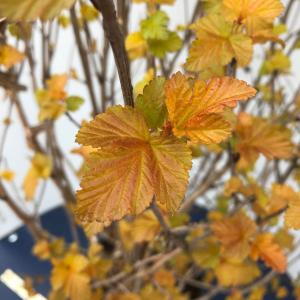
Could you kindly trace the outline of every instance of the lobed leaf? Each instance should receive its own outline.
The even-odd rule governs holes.
[[[135,109],[128,107],[114,106],[105,113],[97,116],[95,120],[84,124],[77,136],[77,141],[83,144],[101,148],[91,154],[87,161],[88,171],[83,177],[81,184],[81,189],[77,194],[78,201],[76,212],[78,219],[84,222],[91,222],[96,221],[106,224],[119,219],[128,214],[139,214],[147,208],[155,196],[158,204],[168,212],[175,212],[183,198],[188,182],[188,172],[191,166],[191,154],[186,144],[174,137],[167,137],[151,136],[145,120],[140,112]]]
[[[262,118],[254,117],[246,113],[241,113],[238,118],[237,128],[236,126],[237,141],[236,150],[240,153],[241,157],[238,165],[243,168],[251,166],[256,160],[261,152],[267,159],[281,158],[282,159],[290,158],[293,151],[293,145],[291,142],[290,132],[288,129],[276,124],[271,124]]]
[[[162,40],[158,39],[149,39],[148,42],[149,49],[152,54],[160,58],[162,58],[169,52],[174,52],[178,50],[182,47],[182,41],[178,34],[176,32],[168,31],[168,35],[167,38]]]
[[[39,18],[43,20],[51,19],[57,16],[63,9],[67,9],[71,7],[76,0],[0,0],[0,16],[1,18],[5,17],[12,21],[32,21]]]
[[[281,273],[285,272],[287,265],[287,261],[285,256],[281,248],[273,240],[273,235],[269,233],[262,233],[257,236],[252,246],[251,253],[251,257],[255,260],[260,258],[270,267]]]
[[[250,239],[253,238],[257,228],[255,222],[251,220],[248,216],[241,212],[239,212],[233,216],[217,221],[212,224],[212,228],[213,232],[216,237],[221,243],[223,247],[222,249],[223,253],[227,258],[240,260],[241,261],[245,259],[248,255],[250,251]]]
[[[118,145],[120,146],[124,144],[131,145],[133,146],[141,141],[148,141],[150,137],[149,130],[142,114],[128,107],[116,106],[107,110],[106,113],[98,115],[95,119],[88,123],[85,123],[76,136],[76,142],[86,146],[91,146],[95,148],[109,146]]]
[[[246,100],[255,95],[256,90],[249,86],[243,81],[228,77],[213,78],[207,82],[202,80],[189,80],[189,78],[178,72],[167,81],[165,86],[166,98],[166,103],[170,120],[173,126],[173,132],[177,137],[187,136],[192,142],[209,144],[210,143],[218,143],[225,139],[230,135],[231,129],[231,124],[221,114],[226,107],[232,108],[236,106],[238,101]]]
[[[257,278],[260,274],[259,267],[258,269],[257,265],[249,261],[241,262],[233,262],[229,260],[227,261],[225,260],[218,265],[215,269],[215,273],[218,280],[221,285],[226,286],[234,286],[245,285],[250,283]]]
[[[191,152],[185,143],[174,137],[153,137],[151,140],[151,147],[153,159],[152,172],[155,196],[159,205],[164,211],[174,213],[178,208],[184,196],[187,184],[188,184],[188,173],[192,165],[191,162]]]
[[[287,210],[285,214],[285,226],[288,228],[296,229],[300,229],[300,217],[299,219],[300,211],[300,193],[296,193],[292,188],[286,187],[289,188],[289,193],[286,198],[287,198],[288,206]]]
[[[222,0],[225,8],[225,15],[229,17],[234,20],[238,20],[241,22],[246,23],[257,22],[256,18],[260,18],[266,21],[271,22],[283,12],[284,7],[280,0]]]
[[[230,63],[233,58],[236,58],[237,62],[242,66],[246,66],[251,60],[253,50],[251,38],[239,32],[234,30],[234,24],[226,21],[224,17],[218,14],[214,14],[202,18],[193,25],[192,28],[196,33],[197,39],[193,41],[189,53],[185,66],[190,71],[202,71],[207,68],[218,66],[224,66]]]
[[[81,190],[77,192],[78,204],[76,210],[76,214],[79,220],[90,222],[96,221],[107,224],[114,220],[120,220],[124,215],[131,214],[138,214],[145,210],[151,203],[154,193],[151,172],[151,155],[145,144],[137,149],[98,150],[96,153],[92,154],[90,158],[87,162],[89,168],[87,175],[83,176],[81,183]]]
[[[146,19],[142,21],[140,25],[143,38],[147,40],[150,39],[166,40],[168,37],[168,32],[167,27],[169,20],[169,18],[165,12],[161,11],[157,11]]]

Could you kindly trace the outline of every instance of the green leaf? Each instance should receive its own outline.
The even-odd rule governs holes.
[[[169,31],[168,34],[168,38],[165,40],[158,40],[154,39],[148,40],[149,49],[152,53],[154,55],[160,58],[164,57],[167,53],[168,52],[174,52],[180,49],[182,45],[182,41],[178,34],[174,32]]]
[[[142,21],[140,25],[143,38],[147,40],[150,39],[168,40],[168,32],[167,27],[169,20],[169,19],[166,13],[162,11],[157,11],[157,12],[150,16],[146,19]]]
[[[84,99],[80,97],[76,96],[71,96],[66,99],[67,109],[69,111],[73,111],[71,112],[77,111],[84,102]]]
[[[147,123],[150,128],[157,128],[162,126],[165,119],[167,111],[165,103],[165,96],[164,91],[165,77],[157,77],[150,82],[143,90],[143,95],[139,95],[136,100],[136,108],[143,114],[145,119],[146,119]]]

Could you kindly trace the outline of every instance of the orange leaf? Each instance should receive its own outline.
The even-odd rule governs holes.
[[[287,207],[289,200],[290,199],[296,196],[297,198],[297,193],[294,192],[292,188],[286,185],[277,184],[273,184],[272,187],[272,193],[268,204],[266,208],[268,214],[273,214],[280,211]]]
[[[173,126],[173,133],[179,137],[185,136],[191,139],[192,142],[209,144],[210,143],[218,143],[225,139],[230,135],[231,129],[231,124],[223,117],[222,113],[226,107],[232,108],[236,106],[238,101],[245,100],[255,95],[256,90],[250,87],[243,81],[228,77],[214,78],[207,82],[200,80],[193,81],[186,76],[178,72],[167,81],[165,86],[166,96],[166,103],[169,114],[169,118]]]
[[[15,48],[9,45],[5,45],[5,44],[0,46],[0,65],[4,65],[6,68],[10,68],[15,65],[23,61],[25,56],[24,55],[24,54],[20,52]]]
[[[232,23],[227,22],[222,15],[214,14],[202,18],[194,24],[192,25],[192,29],[195,31],[197,38],[192,44],[190,49],[188,58],[185,67],[190,71],[202,71],[207,68],[217,66],[224,66],[230,63],[234,57],[241,66],[247,65],[251,60],[253,49],[251,38],[236,30],[236,26]]]
[[[67,9],[71,7],[76,0],[12,0],[0,0],[0,18],[7,17],[11,21],[32,21],[38,18],[40,18],[44,20],[51,19],[58,15],[63,9]]]
[[[86,257],[82,255],[70,252],[62,259],[54,262],[54,266],[52,270],[51,283],[54,290],[58,290],[63,288],[66,297],[72,299],[76,300],[85,299],[89,299],[90,294],[91,290],[89,285],[90,279],[88,275],[85,271],[85,269],[88,265],[88,261]]]
[[[243,260],[248,256],[250,249],[250,240],[254,235],[256,231],[256,224],[247,216],[244,213],[240,212],[233,215],[235,216],[225,218],[221,220],[217,221],[212,224],[212,229],[214,234],[221,243],[223,247],[222,251],[225,256],[231,259]]]
[[[105,113],[97,115],[93,121],[84,124],[82,128],[79,131],[76,137],[76,142],[85,146],[91,146],[95,148],[109,146],[126,146],[134,148],[136,144],[149,141],[150,137],[149,130],[143,117],[142,114],[135,111],[128,107],[116,106],[108,109]]]
[[[174,212],[177,210],[184,195],[188,181],[188,171],[191,166],[191,153],[186,144],[174,137],[165,138],[159,137],[153,137],[151,141],[152,155],[153,159],[152,172],[155,196],[160,208],[167,212]]]
[[[300,213],[300,193],[296,193],[294,190],[290,190],[290,192],[287,198],[288,202],[288,208],[285,214],[285,225],[287,228],[300,229],[300,217],[299,219]]]
[[[87,160],[88,171],[83,178],[81,184],[82,190],[77,192],[78,201],[76,212],[78,219],[85,222],[97,221],[106,224],[119,219],[128,214],[139,214],[148,207],[155,196],[159,205],[168,212],[174,212],[178,207],[184,195],[188,181],[188,172],[191,166],[191,154],[186,144],[175,138],[164,138],[151,135],[142,114],[134,109],[129,107],[116,106],[108,109],[106,113],[97,116],[95,120],[83,125],[77,136],[77,141],[86,146],[102,147],[95,152],[91,154]]]
[[[68,76],[65,74],[56,74],[58,75],[53,75],[51,78],[46,81],[47,86],[47,90],[51,99],[60,100],[65,99],[67,95],[65,91],[64,90],[68,80]]]
[[[269,233],[263,233],[258,235],[252,245],[250,256],[255,260],[258,260],[260,257],[268,266],[281,273],[285,272],[287,265],[286,257],[283,252],[281,248],[273,240],[273,235]]]
[[[243,23],[249,24],[257,22],[257,19],[262,19],[268,22],[272,22],[275,18],[281,14],[284,8],[283,4],[278,0],[224,0],[223,2],[225,9],[225,15],[229,17],[232,20],[236,20]]]
[[[259,276],[260,272],[256,264],[249,261],[241,262],[231,262],[225,260],[220,263],[215,269],[216,276],[220,284],[224,286],[235,286],[249,284]]]
[[[281,158],[283,159],[291,157],[293,148],[290,137],[290,132],[289,130],[278,125],[269,124],[266,120],[256,117],[254,117],[244,112],[239,115],[236,130],[238,140],[237,149],[241,156],[239,163],[239,167],[247,167],[254,163],[261,152],[267,159]]]

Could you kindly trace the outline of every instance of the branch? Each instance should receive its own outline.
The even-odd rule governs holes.
[[[196,191],[193,192],[190,197],[185,200],[182,205],[180,209],[180,212],[188,212],[191,208],[196,200],[201,196],[206,193],[206,191],[210,189],[213,183],[214,183],[225,174],[228,170],[230,166],[230,157],[229,159],[220,170],[216,171],[215,168],[215,164],[212,165],[209,171],[210,172],[210,173],[206,175],[206,177],[203,182]],[[216,162],[219,160],[217,156],[216,160]],[[213,171],[211,173],[210,170],[211,170]]]
[[[126,51],[125,47],[124,36],[121,31],[120,27],[117,21],[116,11],[112,0],[90,0],[93,4],[101,13],[103,17],[103,25],[105,33],[111,45],[116,63],[120,80],[123,95],[125,104],[134,107],[133,92],[130,74],[129,62]]]
[[[36,240],[43,239],[48,239],[48,235],[40,226],[37,222],[34,216],[31,216],[26,213],[20,208],[19,207],[9,195],[1,181],[0,182],[0,198],[7,204],[20,220],[24,221],[23,222],[28,228]]]
[[[71,20],[75,37],[83,69],[85,76],[85,78],[88,89],[92,104],[93,110],[93,114],[94,116],[98,114],[99,112],[96,99],[95,93],[93,87],[91,72],[87,53],[86,53],[81,37],[77,18],[76,14],[75,9],[73,6],[70,12],[71,16]]]

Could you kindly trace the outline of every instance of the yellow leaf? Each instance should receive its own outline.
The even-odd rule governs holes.
[[[40,93],[37,97],[38,97],[40,110],[39,115],[39,121],[44,122],[42,121],[49,120],[55,120],[59,117],[66,111],[66,107],[65,103],[61,103],[43,96],[42,97]]]
[[[61,256],[63,253],[65,248],[64,241],[63,239],[56,239],[50,242],[46,240],[41,240],[37,241],[32,250],[33,254],[40,258],[40,259],[44,260]]]
[[[99,254],[100,254],[102,250],[102,246],[96,242],[91,242],[88,250],[88,256],[91,261],[98,261],[100,259]]]
[[[131,223],[126,221],[127,220],[121,220],[119,223],[119,227],[120,237],[122,241],[122,245],[125,249],[127,251],[131,251],[132,249],[135,245],[134,236],[132,233],[131,228]]]
[[[216,267],[215,272],[217,278],[220,284],[224,286],[235,286],[248,284],[255,280],[260,274],[260,272],[256,264],[252,263],[248,261],[237,263],[230,262],[226,261],[223,261]]]
[[[89,261],[89,264],[86,270],[90,277],[97,280],[105,278],[106,274],[108,273],[111,268],[113,264],[113,262],[111,259],[105,258],[101,254],[102,250],[102,246],[98,244],[98,243],[91,240],[90,242],[90,246],[87,253]]]
[[[224,66],[231,62],[231,60],[235,57],[239,65],[245,66],[251,61],[253,49],[251,38],[238,31],[235,31],[233,23],[229,23],[220,15],[210,15],[200,19],[191,27],[196,33],[197,39],[192,43],[187,61],[185,65],[188,71],[203,71],[203,69],[219,66]]]
[[[252,23],[250,27],[249,25],[247,29],[247,33],[252,39],[254,44],[255,43],[264,43],[268,41],[276,42],[280,44],[283,48],[285,46],[285,42],[279,38],[280,31],[279,33],[278,33],[275,26],[271,23],[266,22],[264,19],[257,19],[257,23]]]
[[[284,7],[280,1],[281,0],[222,0],[225,8],[224,12],[226,16],[233,20],[246,24],[247,26],[251,26],[253,24],[259,22],[261,18],[267,22],[273,22],[273,20],[283,12]]]
[[[81,190],[77,192],[78,203],[76,210],[76,214],[81,221],[91,222],[95,220],[107,224],[128,214],[139,214],[149,206],[154,196],[159,206],[169,212],[174,212],[178,207],[184,195],[188,181],[188,171],[191,166],[191,154],[186,144],[173,137],[162,137],[151,135],[142,114],[130,107],[115,106],[107,110],[107,112],[99,115],[92,121],[84,124],[77,134],[77,142],[89,146],[102,148],[91,154],[87,161],[88,170],[83,177],[81,184]]]
[[[141,113],[137,112],[136,110],[129,107],[118,106],[110,107],[105,113],[97,115],[95,119],[89,122],[84,123],[82,127],[77,134],[76,141],[84,146],[91,146],[94,148],[115,146],[115,150],[122,150],[116,147],[121,147],[131,148],[139,148],[136,146],[144,146],[150,139],[150,134],[146,123]]]
[[[251,257],[255,260],[261,258],[268,266],[281,273],[285,272],[287,265],[286,258],[281,248],[273,240],[273,235],[269,233],[263,233],[258,235],[252,245],[251,252]]]
[[[278,50],[271,54],[271,55],[263,64],[260,71],[262,75],[270,74],[274,72],[288,73],[291,67],[291,62],[290,58],[281,51]]]
[[[168,300],[167,295],[166,295],[160,290],[155,289],[152,284],[146,284],[148,285],[144,286],[140,293],[140,299],[143,300],[153,299],[157,299]]]
[[[176,281],[175,280],[174,275],[172,272],[165,269],[161,269],[155,273],[154,274],[154,279],[161,287],[166,288],[170,288],[174,287]]]
[[[99,18],[99,13],[97,9],[94,8],[94,6],[83,3],[82,5],[81,3],[80,10],[82,18],[86,21],[92,21],[97,20],[98,16]]]
[[[257,159],[260,153],[264,155],[268,159],[278,158],[285,159],[292,157],[293,146],[291,142],[291,135],[289,130],[279,125],[269,123],[265,120],[261,118],[252,116],[243,112],[238,116],[238,123],[236,128],[237,140],[236,150],[239,152],[241,157],[237,165],[241,168],[246,168],[252,165]]]
[[[15,48],[9,45],[0,45],[0,65],[2,65],[6,67],[6,68],[10,68],[15,65],[23,61],[25,56],[24,54],[19,51]]]
[[[153,5],[156,4],[166,4],[171,5],[173,4],[175,0],[133,0],[134,3],[148,3]]]
[[[220,13],[220,12],[222,8],[222,0],[203,0],[203,8],[206,14],[207,15],[211,14]]]
[[[294,236],[288,232],[288,230],[284,228],[281,228],[274,236],[274,241],[282,248],[288,250],[292,250],[294,243]]]
[[[199,71],[198,75],[198,79],[207,80],[208,80],[213,77],[222,77],[226,75],[225,72],[226,67],[222,66],[218,65],[220,66],[212,66],[200,71]]]
[[[141,80],[135,84],[134,89],[134,94],[135,98],[139,95],[141,94],[142,96],[143,92],[143,91],[146,85],[150,83],[150,81],[154,79],[154,69],[152,68],[150,68],[145,74],[142,80]]]
[[[276,17],[280,15],[284,8],[282,4],[279,0],[223,0],[224,6],[223,13],[225,17],[232,22],[240,24],[244,24],[246,28],[247,35],[251,37],[254,43],[263,43],[269,41],[278,42],[284,46],[284,42],[278,38],[277,34],[273,30],[273,22]]]
[[[67,83],[68,77],[66,74],[56,74],[58,75],[53,75],[51,78],[46,81],[47,89],[48,92],[51,99],[60,100],[65,99],[67,95],[64,89]]]
[[[134,238],[134,242],[139,243],[139,242],[148,241],[152,241],[155,237],[160,231],[161,227],[160,224],[155,216],[151,210],[147,210],[142,214],[137,217],[132,223],[130,223],[131,227],[131,231]]]
[[[251,220],[248,216],[241,212],[239,212],[234,215],[230,217],[227,217],[222,220],[214,222],[211,227],[216,238],[221,242],[222,246],[222,252],[228,259],[241,261],[245,259],[248,255],[250,251],[250,242],[251,238],[253,238],[257,228],[255,222]]]
[[[263,300],[266,293],[266,288],[264,287],[258,287],[254,289],[253,289],[249,296],[248,300]]]
[[[31,161],[32,165],[32,167],[36,170],[38,178],[46,179],[51,175],[52,167],[52,163],[51,158],[41,153],[36,153],[32,159]]]
[[[60,260],[54,261],[54,264],[51,275],[51,283],[54,290],[58,290],[62,288],[66,296],[73,300],[89,300],[91,291],[89,283],[90,281],[89,275],[85,273],[85,269],[87,268],[88,264],[87,258],[82,255],[70,252],[66,254],[64,258]]]
[[[288,297],[289,291],[285,288],[287,287],[282,286],[281,287],[280,286],[276,292],[276,296],[279,298],[277,299],[286,299]]]
[[[9,181],[13,181],[15,177],[15,173],[12,171],[7,169],[7,170],[0,171],[0,178],[2,178],[4,180]]]
[[[35,195],[39,177],[38,178],[37,173],[35,169],[34,168],[30,168],[25,177],[23,183],[23,187],[26,199],[29,200],[33,199]]]
[[[64,15],[62,15],[58,17],[58,23],[62,28],[66,28],[69,27],[70,23],[70,18]]]
[[[138,216],[131,222],[123,220],[119,223],[119,228],[121,236],[122,241],[124,245],[127,250],[131,250],[134,245],[141,242],[146,241],[152,241],[159,232],[161,227],[157,219],[154,215],[152,211],[148,210]]]
[[[299,219],[300,213],[300,193],[296,193],[296,192],[292,190],[289,194],[287,198],[288,200],[288,208],[285,214],[285,225],[287,228],[300,229],[300,217]]]
[[[231,125],[221,113],[227,108],[232,108],[236,106],[238,101],[245,100],[255,95],[256,90],[247,85],[245,82],[229,77],[214,78],[208,81],[199,80],[189,81],[189,78],[178,72],[169,79],[165,84],[166,102],[170,120],[173,126],[173,133],[179,137],[186,136],[194,143],[201,143],[208,144],[219,143],[230,135],[231,131]]]
[[[271,196],[266,207],[265,208],[266,212],[270,215],[275,213],[286,208],[290,199],[294,197],[297,197],[297,195],[292,188],[286,185],[277,184],[273,184],[272,187],[272,191]]]
[[[133,32],[126,37],[125,45],[128,53],[129,58],[132,60],[145,56],[148,46],[147,48],[147,43],[140,32]]]
[[[91,238],[93,236],[103,231],[104,228],[102,223],[96,222],[98,221],[88,222],[82,222],[82,221],[80,222],[84,230],[86,235]]]
[[[57,119],[60,115],[64,113],[66,109],[66,104],[64,100],[68,96],[64,89],[68,79],[68,77],[65,73],[60,75],[55,75],[48,79],[46,83],[47,87],[45,90],[40,90],[36,91],[36,97],[40,108],[39,117],[39,121],[43,121],[48,119],[53,120]]]
[[[46,179],[51,175],[52,169],[52,163],[50,158],[45,155],[41,153],[36,153],[32,159],[31,162],[31,166],[28,171],[24,179],[23,186],[24,191],[26,198],[26,199],[30,200],[33,199],[35,194],[39,179]]]
[[[196,263],[197,264],[202,268],[213,268],[217,266],[220,260],[220,246],[217,240],[213,237],[208,237],[198,242],[192,252],[192,256]]]
[[[152,152],[153,158],[152,173],[154,185],[154,191],[157,203],[163,212],[172,213],[176,212],[184,196],[189,177],[188,172],[191,167],[191,152],[187,145],[174,137],[153,137],[151,141]]]
[[[138,294],[133,293],[129,292],[122,292],[120,293],[113,293],[109,294],[107,300],[141,300],[141,299]]]
[[[58,15],[61,11],[61,10],[70,8],[75,1],[76,0],[1,0],[0,5],[0,16],[1,18],[5,17],[12,21],[32,21],[38,18],[40,18],[44,20],[51,19]]]
[[[235,177],[231,177],[226,183],[224,187],[224,195],[227,197],[231,196],[233,194],[238,192],[242,189],[243,185],[243,184],[242,180],[238,177],[234,176]]]

